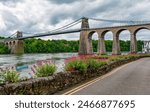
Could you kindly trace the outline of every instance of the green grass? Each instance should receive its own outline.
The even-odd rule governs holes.
[[[52,64],[45,64],[41,66],[37,69],[36,76],[39,77],[45,77],[53,75],[56,70],[56,66]]]
[[[4,83],[4,82],[9,83],[14,83],[19,81],[19,74],[15,71],[8,70],[1,73],[1,80],[2,78],[1,82]]]
[[[72,61],[66,64],[65,69],[67,71],[75,71],[86,72],[87,70],[87,65],[84,61],[80,60],[75,60],[73,61]]]

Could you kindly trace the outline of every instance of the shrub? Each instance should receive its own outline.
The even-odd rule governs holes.
[[[107,55],[101,55],[99,56],[98,57],[98,58],[103,59],[108,59],[110,57]]]
[[[0,85],[6,84],[5,83],[5,81],[1,79],[0,80]]]
[[[2,73],[1,72],[2,76],[3,80],[4,79],[3,81],[5,82],[12,83],[20,81],[19,80],[19,74],[15,71],[7,70],[9,71],[6,71]]]
[[[110,62],[115,61],[117,61],[121,59],[117,57],[114,57],[109,60]]]
[[[4,84],[5,83],[4,78],[2,72],[0,72],[0,85]]]
[[[66,64],[65,69],[67,71],[74,71],[78,70],[80,72],[86,72],[87,70],[87,65],[84,61],[78,60],[73,60],[75,61],[71,61]]]
[[[86,60],[76,60],[68,62],[65,67],[66,71],[76,71],[76,70],[80,72],[85,72],[88,70],[86,69],[95,70],[107,64],[106,62],[102,62],[98,61],[95,59],[88,59]]]
[[[90,59],[87,61],[88,69],[95,70],[107,64],[106,62],[102,62],[92,59]]]
[[[53,75],[56,70],[56,66],[52,64],[46,64],[42,65],[38,67],[35,75],[38,77],[44,77]]]
[[[137,58],[139,56],[128,56],[128,60],[129,59]]]

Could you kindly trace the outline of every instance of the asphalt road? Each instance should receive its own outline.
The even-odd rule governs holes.
[[[138,60],[122,66],[103,76],[80,86],[73,89],[63,94],[83,95],[150,95],[150,58],[143,58],[139,60]]]

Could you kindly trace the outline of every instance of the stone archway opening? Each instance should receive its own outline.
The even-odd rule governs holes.
[[[146,28],[142,27],[144,28],[140,28],[136,30],[134,34],[135,34],[137,41],[137,52],[141,53],[142,51],[143,53],[143,45],[144,43],[142,42],[146,41],[150,41],[150,29]]]
[[[15,45],[15,41],[13,41],[13,45]]]
[[[9,42],[10,47],[12,44],[12,42]]]
[[[7,41],[6,43],[7,47],[9,44]]]
[[[90,42],[88,42],[92,53],[97,53],[98,51],[98,42],[99,38],[97,37],[99,37],[97,32],[95,31],[91,31],[93,32],[90,32],[88,36],[88,41]]]
[[[102,36],[100,37],[104,38],[105,44],[106,55],[107,54],[112,54],[113,38],[113,34],[112,31],[107,30],[107,31],[102,32]]]
[[[131,35],[129,30],[123,29],[124,30],[120,30],[117,35],[118,35],[120,47],[120,50],[121,54],[129,54],[130,52],[130,37],[131,39],[130,35]]]

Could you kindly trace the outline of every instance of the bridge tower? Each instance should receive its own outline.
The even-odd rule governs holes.
[[[89,25],[88,18],[83,17],[82,19],[81,28],[79,46],[79,55],[88,55],[93,54],[93,52],[92,41],[87,37],[89,37],[88,34],[89,36],[88,28],[89,30]]]
[[[23,54],[24,52],[24,44],[23,40],[19,40],[19,38],[21,38],[23,36],[22,33],[23,32],[17,31],[17,39],[13,39],[6,41],[5,42],[5,43],[9,48],[11,50],[11,54]]]

